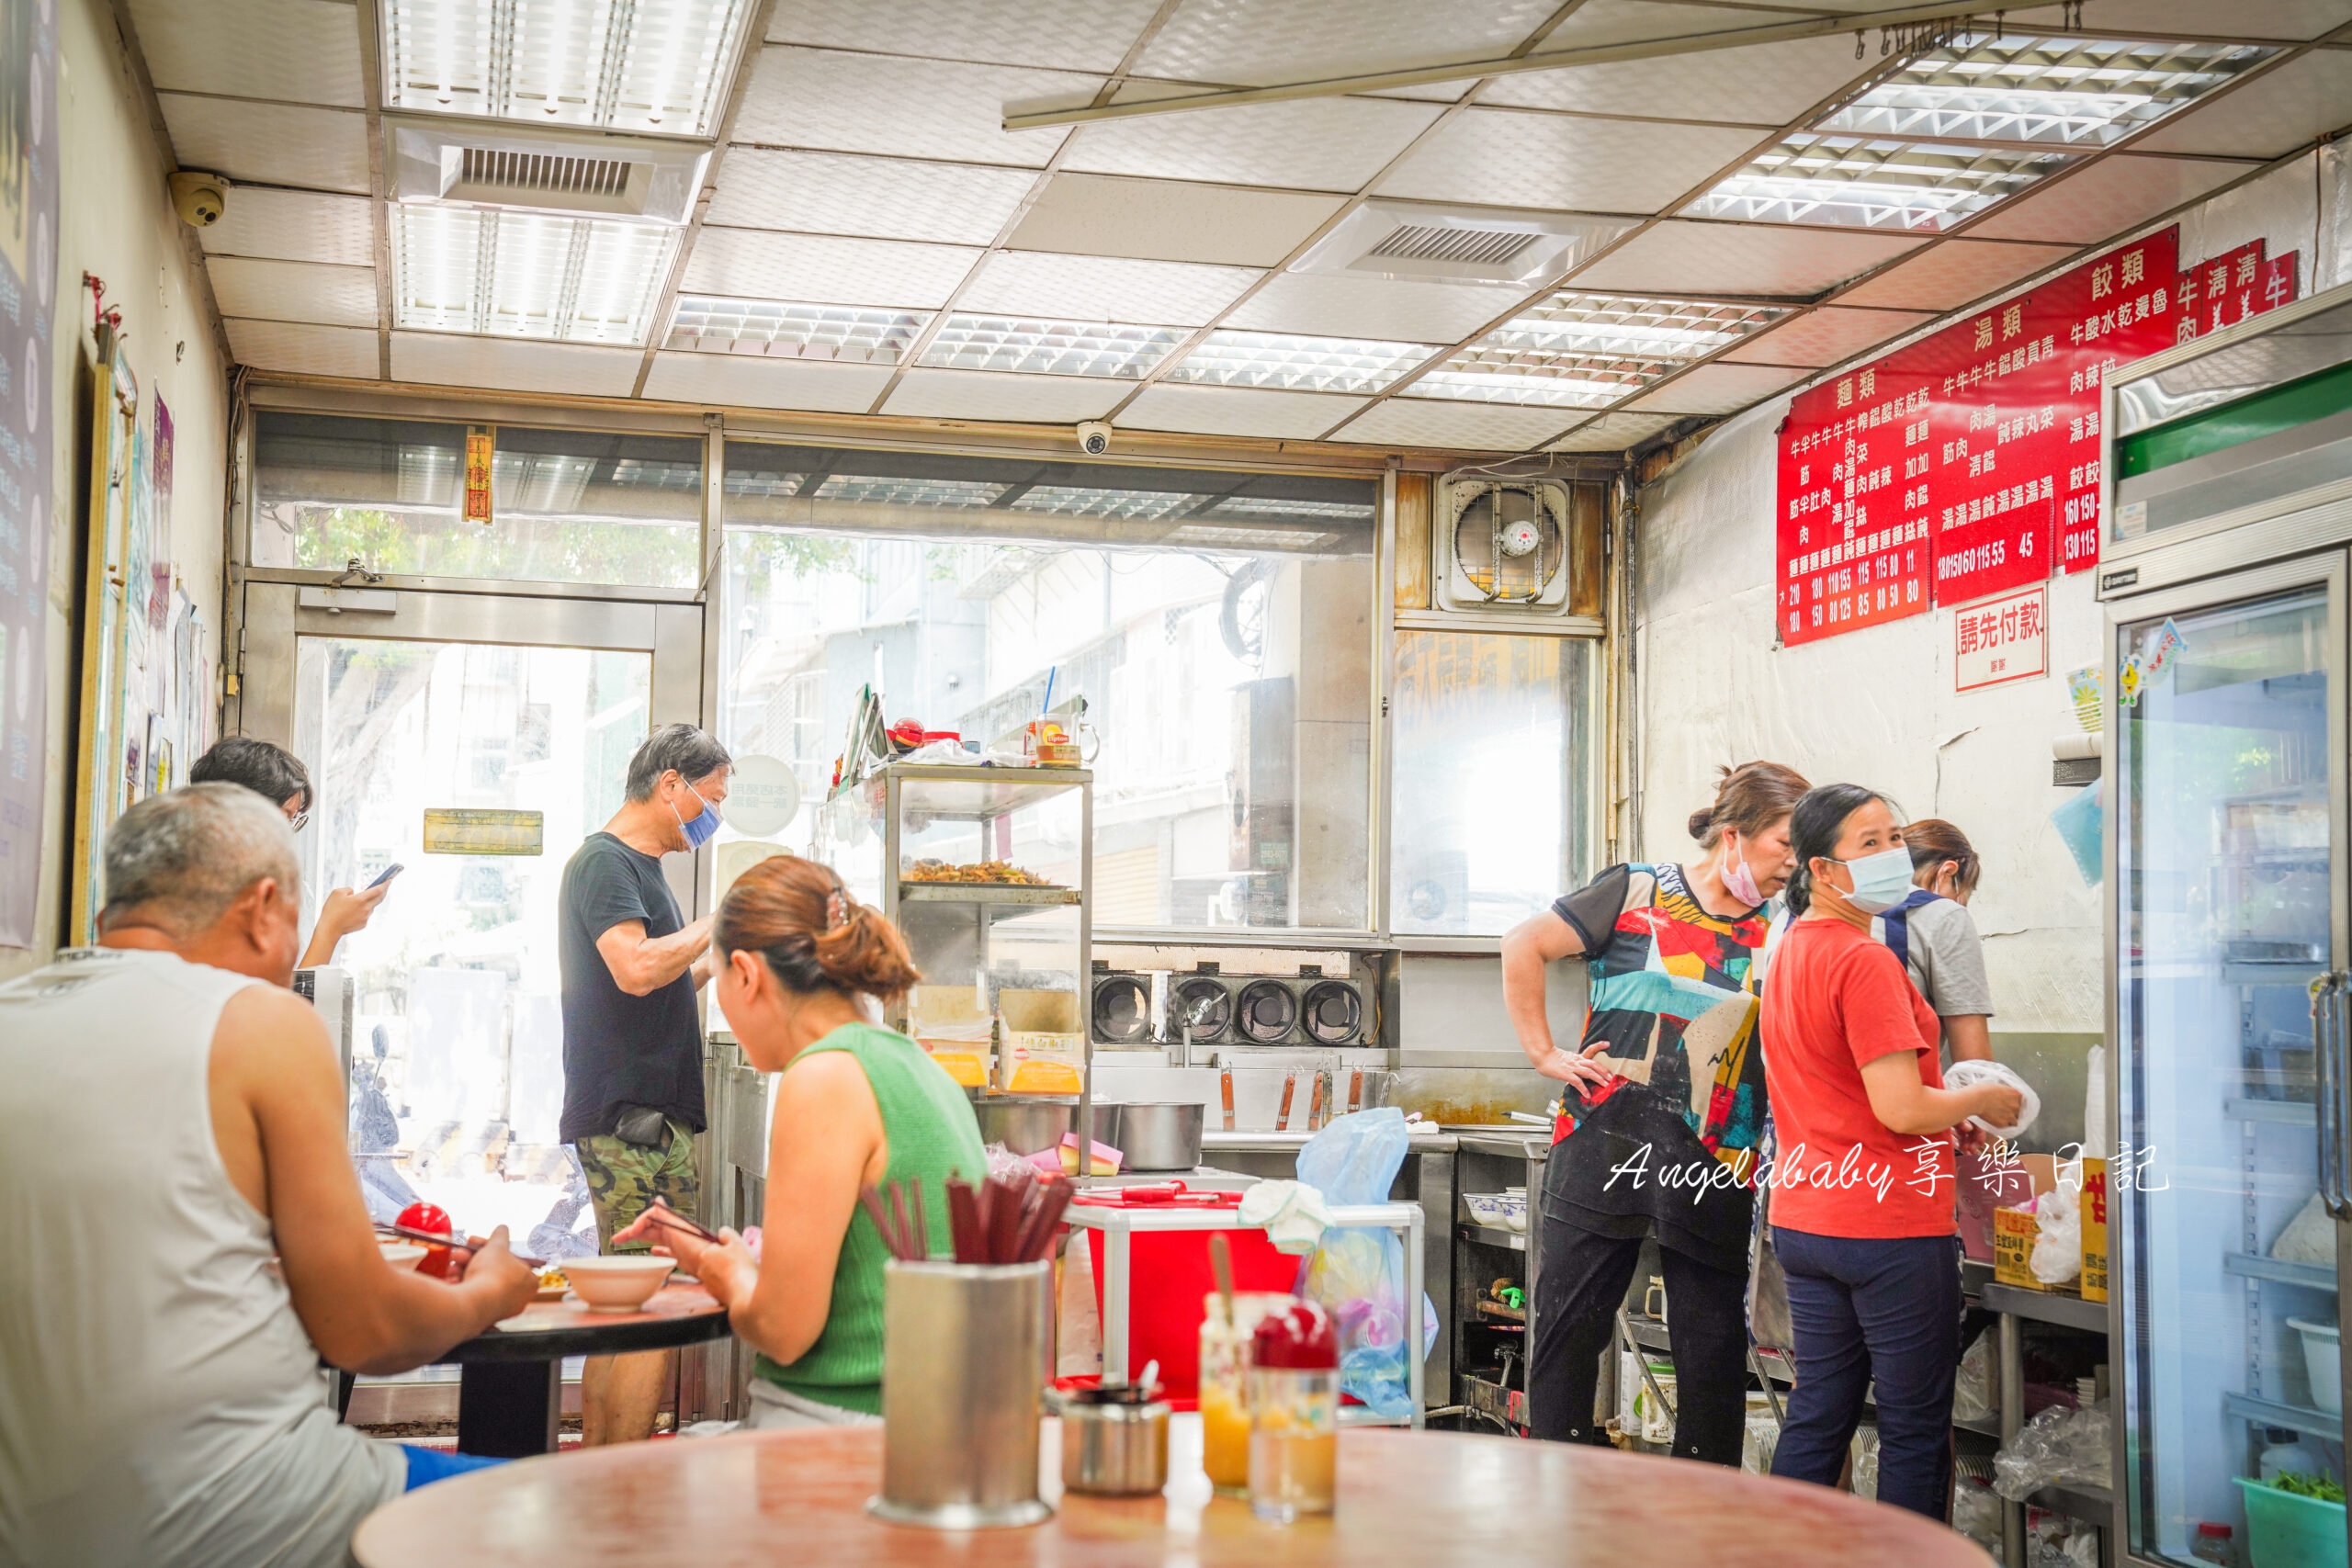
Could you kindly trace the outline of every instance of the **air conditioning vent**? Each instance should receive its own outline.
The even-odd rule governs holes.
[[[634,166],[621,160],[545,153],[520,152],[491,148],[461,147],[457,180],[445,195],[477,199],[528,197],[609,200],[625,197]]]
[[[521,129],[390,118],[394,199],[407,204],[430,203],[684,225],[711,152],[708,146],[666,139],[635,138],[587,130]]]
[[[1542,238],[1532,232],[1408,225],[1397,228],[1365,254],[1370,257],[1410,261],[1442,261],[1506,267]]]

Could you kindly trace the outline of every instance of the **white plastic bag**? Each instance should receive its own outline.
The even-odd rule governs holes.
[[[1957,1420],[1985,1421],[1993,1418],[1996,1406],[1995,1350],[1996,1335],[1989,1326],[1981,1332],[1961,1359],[1955,1385],[1953,1415]]]
[[[1951,1524],[1954,1529],[1997,1557],[2001,1548],[2001,1499],[1982,1483],[1962,1475],[1955,1479]]]
[[[2104,1487],[2111,1483],[2111,1438],[2109,1404],[2100,1400],[2076,1410],[2055,1404],[2042,1411],[1996,1454],[1994,1489],[2009,1501],[2021,1502],[2041,1487],[2061,1481],[2074,1481]]]
[[[2033,1205],[2039,1229],[2028,1265],[2036,1279],[2046,1285],[2063,1285],[2079,1278],[2082,1268],[2080,1213],[2079,1164],[2060,1168],[2076,1173],[2071,1181],[2063,1176],[2056,1188],[2039,1196]]]
[[[1977,1116],[1969,1119],[1973,1126],[2000,1138],[2015,1138],[2031,1126],[2041,1113],[2039,1093],[2014,1070],[1997,1062],[1979,1059],[1963,1059],[1953,1062],[1942,1074],[1947,1088],[1962,1089],[1992,1081],[2019,1090],[2023,1102],[2019,1120],[2013,1125],[1995,1127]]]

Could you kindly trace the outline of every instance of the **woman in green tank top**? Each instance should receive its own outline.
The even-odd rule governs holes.
[[[833,1424],[876,1419],[880,1407],[885,1245],[856,1201],[861,1186],[921,1179],[931,1236],[948,1236],[943,1181],[954,1174],[978,1182],[988,1168],[974,1114],[963,1089],[910,1039],[870,1021],[868,999],[898,997],[920,979],[901,936],[877,911],[852,901],[836,873],[814,861],[781,855],[757,864],[734,883],[718,913],[712,939],[718,1001],[747,1058],[762,1072],[777,1072],[760,1257],[730,1229],[715,1247],[648,1213],[615,1240],[648,1239],[674,1257],[728,1309],[734,1332],[757,1351],[751,1427]]]

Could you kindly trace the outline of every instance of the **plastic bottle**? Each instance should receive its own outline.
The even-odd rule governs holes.
[[[1249,1481],[1251,1508],[1260,1518],[1285,1525],[1303,1516],[1333,1511],[1335,1500],[1338,1381],[1337,1331],[1329,1314],[1317,1303],[1302,1301],[1261,1321],[1253,1333],[1249,1379],[1250,1427]]]
[[[2232,1528],[2228,1525],[2211,1521],[2202,1521],[2197,1527],[2192,1545],[2192,1556],[2200,1561],[2220,1565],[2223,1568],[2236,1568],[2236,1556]]]
[[[2332,1469],[2324,1456],[2316,1450],[2300,1440],[2290,1431],[2273,1428],[2270,1434],[2272,1441],[2262,1451],[2259,1461],[2259,1476],[2264,1483],[2274,1483],[2281,1472],[2293,1472],[2324,1475],[2332,1473]]]

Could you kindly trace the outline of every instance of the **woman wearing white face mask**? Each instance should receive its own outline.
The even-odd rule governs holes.
[[[1541,1253],[1528,1371],[1532,1429],[1548,1439],[1605,1444],[1594,1410],[1598,1366],[1646,1237],[1657,1238],[1668,1297],[1679,1392],[1673,1453],[1736,1467],[1744,1440],[1747,1333],[1743,1297],[1754,1208],[1752,1182],[1766,1106],[1751,965],[1766,934],[1761,907],[1789,873],[1788,813],[1807,783],[1788,768],[1759,761],[1724,771],[1713,803],[1689,819],[1703,853],[1686,863],[1615,865],[1507,934],[1502,948],[1505,1002],[1532,1066],[1567,1087],[1538,1207]],[[1576,1049],[1554,1043],[1544,1000],[1546,964],[1574,955],[1588,964],[1590,1011]]]
[[[1949,1440],[1961,1299],[1951,1130],[1974,1115],[1996,1126],[2013,1123],[2021,1105],[2017,1090],[1994,1083],[1947,1090],[1937,1061],[1938,1017],[1907,980],[1901,961],[1870,934],[1872,917],[1900,904],[1912,891],[1913,864],[1894,813],[1883,796],[1856,784],[1830,784],[1807,793],[1790,818],[1795,869],[1787,891],[1795,919],[1776,953],[1763,1006],[1768,1078],[1778,1138],[1770,1215],[1774,1248],[1786,1275],[1799,1375],[1774,1458],[1774,1474],[1834,1485],[1873,1383],[1881,1437],[1879,1501],[1943,1518],[1951,1490]]]

